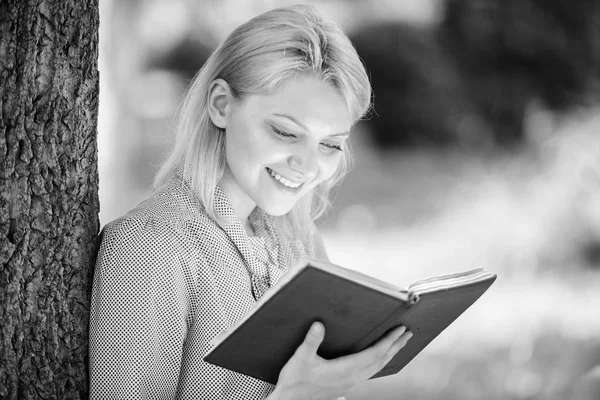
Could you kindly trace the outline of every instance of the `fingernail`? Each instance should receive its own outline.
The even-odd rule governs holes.
[[[407,339],[407,340],[413,337],[413,333],[410,331],[406,333]]]
[[[314,323],[311,329],[312,330],[312,334],[319,335],[322,333],[322,329],[323,329],[321,324],[319,323]]]

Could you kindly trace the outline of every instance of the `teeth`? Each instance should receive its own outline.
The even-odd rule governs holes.
[[[292,188],[296,188],[300,186],[302,184],[298,183],[294,183],[290,181],[287,180],[280,175],[274,172],[273,170],[269,169],[270,174],[277,180],[286,186]]]

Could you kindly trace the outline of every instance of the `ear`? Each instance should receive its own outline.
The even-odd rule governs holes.
[[[230,87],[226,81],[220,78],[213,81],[210,85],[208,93],[208,110],[209,116],[214,125],[222,129],[226,128],[228,120],[229,111],[231,107],[231,103],[233,99]]]

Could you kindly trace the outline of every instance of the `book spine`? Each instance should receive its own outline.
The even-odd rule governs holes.
[[[416,304],[419,300],[419,296],[416,292],[407,290],[403,290],[401,291],[404,295],[405,294],[408,304],[412,306],[412,305]]]

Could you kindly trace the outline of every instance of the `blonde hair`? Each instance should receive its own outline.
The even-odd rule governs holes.
[[[223,43],[214,51],[195,77],[184,98],[180,108],[176,128],[176,140],[174,148],[158,172],[155,182],[155,187],[162,185],[178,169],[182,169],[184,178],[191,182],[209,216],[220,223],[220,218],[214,210],[214,196],[216,187],[226,167],[223,130],[213,124],[208,114],[208,90],[212,81],[219,78],[224,79],[229,85],[235,97],[240,98],[247,94],[272,93],[283,81],[304,73],[313,75],[333,85],[345,100],[354,122],[358,121],[370,107],[371,87],[363,65],[350,41],[338,25],[321,17],[313,7],[302,5],[275,9],[255,17],[233,31]],[[335,174],[297,202],[294,208],[286,215],[275,219],[278,224],[306,244],[307,230],[313,220],[321,216],[330,205],[329,193],[351,167],[352,160],[349,147],[344,145],[341,162]]]

